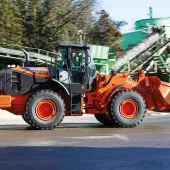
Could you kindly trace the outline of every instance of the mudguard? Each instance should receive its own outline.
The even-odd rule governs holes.
[[[65,87],[62,83],[55,79],[52,79],[53,82],[58,84],[69,96],[70,94],[67,88],[66,89],[66,85]]]
[[[117,86],[112,89],[109,93],[105,99],[105,102],[107,102],[116,90],[118,90],[126,84],[121,84]]]

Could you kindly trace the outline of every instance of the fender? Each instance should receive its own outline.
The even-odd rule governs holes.
[[[58,84],[65,90],[68,95],[70,95],[69,91],[68,90],[62,83],[55,79],[52,79],[52,81]]]
[[[114,92],[124,86],[126,84],[121,84],[117,86],[112,89],[109,93],[105,99],[105,102],[107,102]]]

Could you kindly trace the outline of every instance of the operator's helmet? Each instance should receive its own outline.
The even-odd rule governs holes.
[[[79,54],[78,53],[76,50],[72,50],[71,54],[73,58],[74,57]]]

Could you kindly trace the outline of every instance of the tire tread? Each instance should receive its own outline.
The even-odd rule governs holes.
[[[45,89],[46,90],[40,90],[34,93],[28,100],[25,110],[24,116],[26,120],[26,122],[32,126],[34,128],[40,130],[50,130],[56,127],[63,121],[65,114],[65,104],[63,99],[56,93],[54,91]],[[48,126],[44,126],[40,123],[34,120],[30,113],[30,109],[29,108],[31,104],[31,101],[35,99],[34,98],[38,95],[45,95],[43,94],[49,95],[47,94],[51,95],[58,100],[61,105],[62,106],[60,106],[62,110],[60,114],[61,114],[59,118],[56,122],[56,123],[49,124]]]
[[[145,101],[141,95],[137,92],[129,89],[125,89],[127,90],[120,91],[116,96],[115,95],[111,103],[110,111],[110,115],[118,126],[125,128],[128,128],[138,126],[143,120],[146,115],[146,105]],[[128,93],[129,95],[129,93],[133,93],[140,97],[143,103],[143,111],[144,109],[143,116],[140,118],[142,119],[140,119],[134,124],[129,125],[125,124],[122,122],[115,116],[114,105],[120,96],[125,95]]]

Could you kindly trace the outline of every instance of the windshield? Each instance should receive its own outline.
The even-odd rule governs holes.
[[[83,69],[83,66],[85,66],[85,53],[84,49],[75,49],[75,48],[71,50],[71,60],[72,68],[75,69],[73,68],[78,69]],[[66,70],[67,66],[68,58],[68,53],[67,48],[63,48],[59,49],[56,53],[56,56],[59,69],[60,68],[65,68]]]

